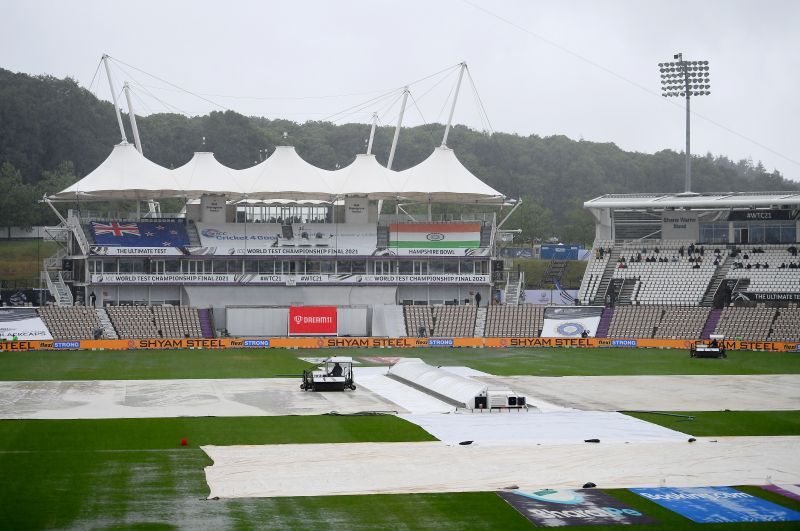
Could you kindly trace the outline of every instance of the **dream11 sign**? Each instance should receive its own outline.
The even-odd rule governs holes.
[[[293,306],[289,308],[289,325],[288,330],[290,336],[297,335],[309,336],[310,335],[337,335],[337,308],[334,306]]]

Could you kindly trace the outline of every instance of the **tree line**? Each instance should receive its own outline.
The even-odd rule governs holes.
[[[504,228],[521,228],[523,241],[557,237],[566,242],[589,244],[593,238],[593,219],[581,208],[584,201],[606,193],[673,192],[682,190],[684,175],[684,154],[669,150],[648,154],[623,151],[614,144],[572,140],[564,136],[526,136],[504,133],[487,134],[464,126],[453,127],[448,142],[464,165],[477,176],[508,197],[524,199]],[[43,194],[60,191],[99,166],[120,138],[112,103],[101,101],[71,78],[59,79],[49,76],[32,76],[0,69],[0,189],[5,191],[0,200],[0,226],[24,226],[53,222],[52,213],[35,201]],[[369,125],[311,121],[303,123],[244,116],[233,111],[215,112],[191,118],[180,114],[160,113],[137,118],[146,157],[170,169],[188,162],[195,151],[213,151],[220,162],[238,170],[252,165],[278,145],[291,144],[309,163],[331,170],[346,166],[365,149]],[[693,157],[693,182],[696,191],[797,190],[800,184],[783,178],[778,171],[769,171],[760,163],[707,154]],[[444,126],[438,123],[403,129],[394,160],[394,169],[401,170],[421,162],[440,144]],[[392,127],[379,127],[372,148],[379,161],[386,165],[393,132]],[[456,211],[456,206],[439,206],[439,210]]]

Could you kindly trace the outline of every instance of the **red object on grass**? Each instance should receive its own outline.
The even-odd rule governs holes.
[[[186,438],[182,438],[181,441],[181,445],[183,446],[187,446],[188,443]]]

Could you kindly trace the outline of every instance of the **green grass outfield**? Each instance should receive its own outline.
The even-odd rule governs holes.
[[[430,434],[394,416],[297,416],[275,417],[72,420],[0,420],[0,529],[81,528],[301,529],[530,529],[531,524],[492,492],[467,493],[206,500],[209,491],[203,471],[211,462],[199,445],[431,440]],[[800,356],[790,353],[732,352],[726,360],[691,360],[685,351],[632,349],[429,349],[307,350],[253,349],[229,350],[1,352],[0,380],[61,380],[272,377],[299,373],[309,365],[297,358],[333,355],[421,357],[434,364],[465,365],[496,374],[568,375],[800,373]],[[698,412],[693,422],[657,415],[635,416],[689,433],[708,436],[797,434],[800,412]],[[797,529],[797,523],[698,525],[625,490],[610,490],[612,495],[661,522],[645,529],[700,529],[708,531],[751,529]],[[800,504],[754,487],[745,487],[745,491],[800,511]],[[188,447],[179,446],[182,437],[188,438]],[[309,456],[298,455],[298,467]],[[596,531],[609,527],[588,527]]]
[[[685,350],[642,349],[516,348],[512,349],[434,348],[412,349],[311,349],[307,350],[267,349],[99,351],[52,351],[0,352],[0,380],[87,380],[217,378],[254,378],[299,375],[310,366],[298,357],[352,356],[356,358],[375,356],[388,357],[420,357],[434,365],[463,365],[495,375],[569,376],[574,375],[767,374],[800,374],[800,353],[731,351],[726,359],[691,359]]]
[[[653,413],[631,412],[625,414],[672,429],[697,436],[795,436],[800,435],[800,411],[708,411],[704,412],[677,412],[666,415]],[[693,416],[694,420],[688,420],[686,416]]]
[[[46,242],[35,239],[23,240],[0,241],[0,280],[30,280],[30,286],[38,286],[38,273],[41,269],[41,261],[55,253],[58,248],[58,244],[54,242]]]
[[[416,426],[390,416],[351,417],[350,416],[71,420],[8,420],[0,422],[0,501],[0,529],[62,528],[168,529],[177,527],[196,529],[530,529],[530,524],[492,492],[470,493],[206,500],[208,489],[202,469],[212,463],[198,446],[204,444],[245,444],[431,440],[429,435]],[[695,524],[623,489],[607,492],[661,522],[645,529],[701,529],[705,530],[774,529],[796,529],[798,524]],[[800,504],[757,488],[747,487],[743,490],[799,511]],[[181,437],[189,439],[188,448],[178,445]],[[306,456],[298,455],[298,467]],[[612,529],[592,526],[593,530]]]

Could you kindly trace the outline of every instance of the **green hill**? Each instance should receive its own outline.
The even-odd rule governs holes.
[[[613,144],[576,141],[563,136],[544,137],[497,133],[490,135],[459,125],[451,131],[449,144],[470,171],[507,196],[526,199],[507,226],[523,228],[525,239],[559,236],[563,241],[589,243],[593,238],[593,222],[580,206],[584,200],[606,193],[681,191],[685,161],[680,153],[668,150],[650,154],[623,151]],[[14,191],[0,198],[0,226],[34,224],[49,216],[42,207],[30,207],[43,192],[54,192],[85,175],[102,162],[119,138],[112,104],[99,100],[70,78],[58,79],[48,76],[32,76],[0,69],[0,189]],[[327,169],[345,166],[363,149],[369,126],[364,124],[302,123],[245,116],[228,110],[190,118],[179,114],[155,114],[137,118],[146,157],[169,168],[187,163],[195,150],[214,151],[220,162],[235,168],[245,168],[258,158],[258,150],[283,144],[283,132],[288,133],[288,140],[307,161]],[[710,155],[694,157],[693,172],[695,191],[788,190],[800,189],[800,184],[784,179],[777,171],[769,173],[762,165]],[[438,123],[403,130],[393,166],[400,171],[423,160],[440,141],[444,126]],[[377,131],[374,148],[378,160],[385,164],[393,130],[384,126]]]

